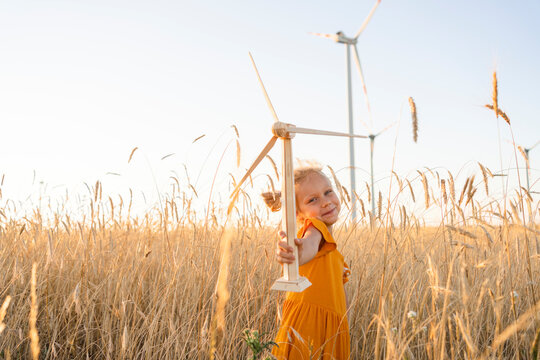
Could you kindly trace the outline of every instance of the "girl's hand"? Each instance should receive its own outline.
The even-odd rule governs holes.
[[[291,264],[295,259],[293,252],[293,247],[288,245],[286,237],[286,233],[284,231],[280,231],[278,234],[281,239],[277,244],[276,253],[276,260],[281,264]],[[298,247],[299,256],[301,256],[302,247],[303,243],[303,239],[294,238],[294,242]]]

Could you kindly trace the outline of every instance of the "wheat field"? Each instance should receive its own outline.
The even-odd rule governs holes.
[[[10,218],[6,207],[0,214],[0,303],[0,358],[5,359],[31,358],[52,359],[248,359],[251,353],[242,338],[244,329],[258,330],[263,342],[271,341],[278,325],[283,294],[268,290],[281,271],[274,259],[277,226],[266,222],[264,211],[257,207],[237,207],[237,217],[226,219],[224,213],[217,210],[205,219],[196,220],[185,194],[168,197],[163,207],[147,213],[143,218],[131,216],[125,206],[101,199],[101,190],[98,182],[84,219],[76,221],[64,214],[56,213],[47,221],[39,209],[23,219]],[[455,189],[454,178],[449,172],[445,180],[437,173],[427,171],[410,180],[394,176],[397,195],[389,199],[380,194],[376,215],[365,211],[364,200],[359,203],[359,220],[355,223],[344,221],[334,229],[340,248],[352,270],[351,280],[346,284],[353,359],[383,358],[388,359],[530,359],[538,357],[540,319],[539,290],[540,268],[540,230],[533,220],[538,218],[539,204],[523,189],[502,200],[480,204],[475,191],[490,191],[483,181],[492,181],[489,170],[480,166],[482,175],[467,178],[461,191]],[[405,199],[419,203],[441,214],[440,225],[429,224],[406,210]],[[351,205],[343,188],[344,215]],[[36,279],[32,281],[33,263]]]

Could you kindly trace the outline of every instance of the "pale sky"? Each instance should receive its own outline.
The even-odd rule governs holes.
[[[312,35],[308,32],[334,33],[341,30],[350,37],[357,31],[375,1],[47,1],[7,0],[0,2],[0,116],[2,136],[0,143],[0,174],[5,174],[2,197],[32,206],[40,192],[54,198],[66,193],[87,195],[86,184],[102,181],[105,194],[145,193],[149,207],[154,203],[157,191],[166,193],[175,172],[186,186],[185,166],[205,205],[217,170],[214,200],[227,197],[229,173],[239,178],[269,138],[272,120],[247,54],[251,50],[280,120],[304,127],[342,131],[347,130],[345,56],[344,46]],[[371,104],[374,132],[401,118],[400,124],[376,139],[375,174],[380,189],[384,191],[395,151],[395,171],[414,179],[414,170],[429,167],[444,173],[447,168],[463,180],[477,170],[477,161],[497,172],[500,168],[496,119],[483,105],[491,102],[491,74],[496,69],[499,80],[499,105],[510,117],[516,142],[528,148],[540,139],[537,103],[540,96],[540,24],[540,1],[411,1],[383,0],[357,43]],[[343,183],[348,185],[348,140],[297,135],[294,145],[295,156],[333,166]],[[363,124],[369,121],[358,75],[353,67],[353,84],[355,133],[368,135],[369,131]],[[369,141],[356,140],[357,187],[362,189],[369,178]],[[516,168],[509,127],[500,122],[504,168]],[[419,143],[413,143],[407,97],[415,98],[419,121]],[[540,146],[531,151],[531,179],[539,179]],[[241,169],[237,169],[233,125],[238,127],[242,152]],[[254,186],[263,189],[268,183],[264,176],[257,176]],[[271,173],[268,162],[264,162],[258,174]],[[275,148],[270,155],[279,161],[280,151]],[[131,162],[127,162],[133,147],[138,147]],[[203,134],[207,135],[192,145],[193,140]],[[532,189],[540,192],[537,182]]]

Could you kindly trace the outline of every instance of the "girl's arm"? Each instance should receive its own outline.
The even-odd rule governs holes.
[[[322,235],[315,227],[311,226],[306,230],[304,237],[300,239],[295,239],[295,243],[298,247],[299,265],[303,265],[312,260],[319,250],[320,245],[322,241]],[[285,232],[281,231],[280,230],[279,235],[282,240],[278,242],[278,247],[276,253],[278,262],[282,264],[289,264],[294,261],[293,248],[287,244],[286,236]]]

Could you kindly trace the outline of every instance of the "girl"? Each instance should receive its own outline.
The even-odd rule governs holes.
[[[312,166],[298,169],[294,171],[297,217],[299,231],[295,242],[298,247],[299,274],[307,278],[313,284],[301,293],[288,292],[283,307],[282,322],[275,341],[279,347],[274,347],[272,353],[278,360],[311,359],[348,359],[350,352],[349,330],[346,314],[347,307],[343,284],[348,281],[349,272],[342,256],[336,248],[336,243],[332,235],[332,226],[337,221],[340,210],[340,202],[327,176],[323,174],[320,167]],[[292,263],[294,259],[293,250],[286,242],[285,233],[281,231],[276,253],[278,263]],[[276,212],[279,208],[279,193],[265,193],[263,196],[267,204]]]

